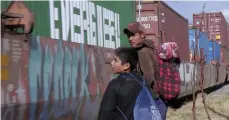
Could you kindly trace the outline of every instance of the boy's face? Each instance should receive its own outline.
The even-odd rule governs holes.
[[[144,38],[144,34],[142,33],[137,33],[133,34],[128,34],[127,36],[129,40],[129,42],[131,46],[131,47],[136,48],[143,46],[142,45],[142,43],[144,39],[142,38]]]
[[[127,63],[122,64],[122,63],[119,57],[115,55],[113,58],[112,63],[111,61],[112,72],[115,74],[123,73],[128,71],[130,68],[129,64]]]

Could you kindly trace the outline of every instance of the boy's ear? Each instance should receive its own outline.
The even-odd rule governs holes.
[[[124,65],[124,69],[125,71],[130,69],[130,64],[129,63],[125,63]]]

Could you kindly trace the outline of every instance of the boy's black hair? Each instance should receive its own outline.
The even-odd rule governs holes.
[[[135,69],[138,62],[138,54],[137,52],[134,48],[120,47],[115,50],[115,55],[120,59],[122,64],[129,63],[130,65],[130,69],[131,71]]]

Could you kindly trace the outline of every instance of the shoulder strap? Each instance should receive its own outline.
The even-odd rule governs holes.
[[[123,116],[125,119],[126,120],[128,120],[124,114],[118,106],[116,106],[119,111]]]
[[[141,82],[137,80],[137,78],[132,75],[129,73],[128,73],[133,79],[134,80],[138,82],[142,87],[146,87],[145,82],[145,81],[142,77],[143,83],[141,83]],[[121,75],[124,77],[129,78],[129,77],[125,75]]]
[[[133,79],[134,80],[138,82],[142,87],[146,87],[145,82],[144,78],[143,80],[143,83],[142,83],[135,78],[137,77],[135,77],[129,73],[128,73]],[[128,120],[125,115],[117,105],[116,107],[123,116],[125,119],[126,120]],[[129,78],[129,76],[124,75],[120,75],[127,78]]]

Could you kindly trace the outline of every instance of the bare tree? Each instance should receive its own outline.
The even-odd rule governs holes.
[[[201,88],[202,100],[204,107],[205,110],[209,120],[211,120],[209,113],[206,106],[206,100],[205,102],[206,97],[205,96],[203,88],[204,90],[204,66],[206,62],[205,60],[205,56],[202,54],[201,53],[200,58],[201,58],[199,64],[201,68],[201,87],[200,85]],[[204,10],[205,6],[206,8],[206,3],[204,3],[201,16],[201,22],[203,20]],[[199,30],[202,31],[202,29]]]
[[[200,65],[201,71],[201,87],[200,85],[201,89],[202,97],[202,101],[204,105],[205,110],[207,114],[209,120],[211,120],[210,116],[206,107],[205,96],[203,89],[204,89],[204,70],[205,60],[205,56],[202,54],[200,54],[200,61],[197,62],[196,55],[198,51],[198,41],[200,37],[199,31],[200,33],[202,30],[202,24],[205,6],[206,6],[206,3],[204,3],[202,10],[200,24],[201,22],[199,29],[198,28],[195,32],[195,48],[193,48],[194,52],[194,61],[193,78],[193,85],[192,83],[193,87],[192,89],[193,95],[193,109],[192,107],[193,115],[193,119],[196,120],[197,120],[196,113],[196,87],[195,89],[196,83],[195,73],[196,71],[196,67]]]

